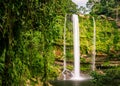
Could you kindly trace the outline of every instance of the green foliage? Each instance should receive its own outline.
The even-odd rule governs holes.
[[[54,65],[55,57],[53,53],[55,47],[54,43],[58,42],[60,44],[64,43],[63,42],[63,32],[64,20],[65,14],[70,14],[67,16],[69,16],[73,13],[77,13],[76,5],[70,0],[47,0],[49,1],[43,0],[30,0],[32,1],[26,0],[14,1],[10,0],[8,1],[2,0],[0,3],[1,8],[0,11],[0,22],[1,20],[0,29],[0,76],[0,85],[5,86],[17,86],[26,85],[26,81],[31,80],[31,78],[36,78],[34,79],[40,78],[41,81],[45,82],[50,79],[55,79],[59,74],[59,72],[60,68]],[[96,17],[97,29],[97,52],[101,52],[110,53],[110,49],[117,50],[119,50],[120,48],[119,42],[120,36],[117,30],[116,31],[115,23],[113,22],[109,22],[103,19],[97,19]],[[88,54],[93,51],[92,50],[92,40],[93,34],[92,36],[93,31],[92,18],[85,18],[87,19],[80,18],[81,38],[80,43],[81,41],[81,53],[84,54]],[[67,32],[66,36],[69,37],[65,40],[70,44],[67,45],[72,45],[71,41],[73,41],[71,34],[72,33],[71,29],[72,24],[71,21],[66,21],[68,22],[67,27]],[[70,52],[67,52],[68,57],[73,57],[72,51],[68,51]]]
[[[57,74],[57,67],[54,66],[54,60],[55,56],[53,54],[53,49],[54,47],[52,43],[60,38],[62,33],[64,15],[67,13],[71,13],[71,11],[69,11],[74,9],[72,8],[76,8],[76,6],[72,1],[68,0],[51,0],[47,1],[43,0],[30,0],[32,1],[27,0],[23,1],[24,0],[16,1],[8,0],[10,1],[0,1],[0,6],[2,6],[0,10],[0,22],[1,20],[0,29],[0,74],[2,77],[0,76],[0,85],[5,86],[12,86],[25,85],[27,80],[31,79],[33,77],[38,78],[42,81],[46,82],[47,80],[52,78],[52,79],[56,78]]]
[[[27,65],[26,65],[18,58],[17,57],[14,61],[13,65],[13,69],[9,72],[12,73],[13,82],[15,82],[11,85],[17,85],[15,84],[19,85],[23,85],[27,84],[25,83],[27,79],[31,78],[30,77],[30,73]]]
[[[103,66],[109,66],[110,64],[110,62],[108,61],[106,62],[105,63],[104,61]]]
[[[95,85],[98,86],[108,86],[106,85],[113,86],[119,86],[120,82],[120,80],[118,79],[120,79],[119,75],[120,71],[119,69],[112,69],[108,70],[104,73],[106,74],[100,74],[96,72],[92,72],[91,75],[92,75],[94,79],[92,80]]]
[[[110,54],[112,49],[112,51],[117,50],[119,50],[120,48],[118,42],[119,44],[119,39],[120,37],[118,29],[116,27],[115,22],[112,22],[105,19],[102,19],[98,17],[95,18],[96,24],[96,49],[97,53],[101,52],[103,53]],[[80,36],[81,54],[91,54],[93,50],[93,22],[92,18],[85,18],[85,19],[80,17],[79,20],[80,18]]]
[[[119,11],[120,5],[119,6],[120,2],[119,0],[96,0],[98,1],[94,0],[89,0],[88,5],[88,7],[91,7],[91,14],[96,15],[104,15],[114,18],[118,18],[116,17],[120,15]]]
[[[93,38],[92,40],[93,35],[92,37],[93,33],[93,28],[92,21],[93,20],[89,19],[85,18],[87,19],[79,18],[80,20],[79,19],[80,23],[80,44],[81,54],[88,54],[90,50],[91,52],[92,50],[91,51],[92,47],[92,42]]]

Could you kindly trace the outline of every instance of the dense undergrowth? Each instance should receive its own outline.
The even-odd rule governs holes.
[[[92,82],[96,85],[94,86],[119,86],[120,84],[120,75],[119,77],[120,71],[120,67],[116,67],[112,69],[104,70],[104,73],[103,74],[96,72],[92,72],[91,75],[93,78]]]

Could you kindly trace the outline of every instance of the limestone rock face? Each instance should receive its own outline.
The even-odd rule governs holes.
[[[114,21],[116,20],[110,17],[106,18],[110,21]]]
[[[118,28],[120,28],[120,21],[119,19],[116,23]]]

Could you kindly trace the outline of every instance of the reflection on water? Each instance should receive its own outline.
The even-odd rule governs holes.
[[[79,81],[65,80],[60,80],[56,81],[52,81],[51,84],[54,86],[94,86],[92,82],[89,80],[83,81]]]

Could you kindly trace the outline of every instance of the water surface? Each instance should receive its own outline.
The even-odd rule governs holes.
[[[53,81],[50,83],[54,86],[96,86],[94,85],[93,84],[90,80],[79,81],[67,80],[55,80],[57,81]]]

